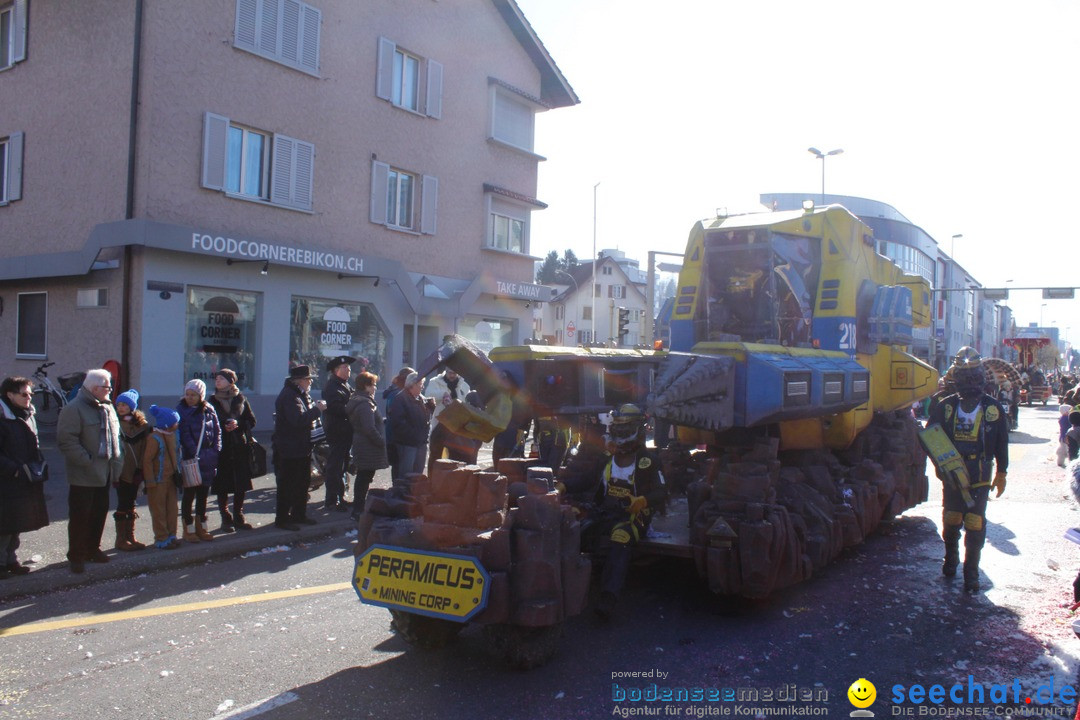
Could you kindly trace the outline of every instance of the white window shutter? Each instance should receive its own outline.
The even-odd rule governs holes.
[[[427,84],[426,107],[426,114],[431,117],[437,119],[441,119],[441,110],[442,104],[441,99],[443,87],[443,65],[433,60],[427,60]]]
[[[235,46],[251,51],[256,50],[256,28],[258,13],[258,0],[237,0],[237,6],[234,42]]]
[[[371,222],[382,225],[387,224],[387,198],[389,178],[389,164],[375,161],[372,167],[371,199],[370,218]]]
[[[292,138],[275,134],[273,138],[270,190],[270,201],[275,204],[288,205],[293,205],[294,148],[296,143]]]
[[[7,146],[8,161],[7,176],[7,201],[13,201],[21,199],[21,182],[23,166],[23,140],[24,134],[20,132],[9,135]]]
[[[12,55],[13,62],[25,61],[26,57],[27,15],[27,0],[16,0],[13,6],[12,21],[12,38],[13,42]]]
[[[258,0],[261,4],[260,22],[257,43],[258,50],[268,55],[276,57],[280,55],[280,21],[282,6],[281,0]]]
[[[202,167],[202,186],[210,189],[224,190],[225,184],[227,153],[227,140],[229,121],[226,117],[207,112],[204,116],[203,150]]]
[[[378,41],[377,78],[376,96],[382,99],[390,100],[392,96],[393,66],[396,43],[386,38],[380,37]]]
[[[304,3],[302,12],[301,33],[301,51],[299,61],[299,66],[313,73],[319,72],[320,61],[321,11]]]
[[[315,151],[313,144],[298,140],[294,140],[293,187],[293,203],[295,207],[311,210],[312,206],[313,186],[313,164]]]
[[[436,234],[437,226],[437,213],[438,179],[432,176],[424,175],[422,179],[422,211],[420,228],[422,233],[432,235]]]
[[[295,65],[299,65],[300,47],[300,41],[301,3],[297,0],[283,0],[283,4],[281,28],[281,43],[280,47],[281,57],[285,62]]]

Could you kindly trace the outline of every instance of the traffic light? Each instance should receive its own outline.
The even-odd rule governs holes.
[[[628,308],[622,307],[618,307],[618,315],[617,336],[620,344],[622,344],[629,331],[629,318],[630,312]]]

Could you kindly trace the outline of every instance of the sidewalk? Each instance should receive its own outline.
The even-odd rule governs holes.
[[[67,485],[63,460],[56,448],[54,428],[40,428],[41,445],[49,465],[50,477],[45,487],[50,524],[40,530],[22,534],[17,558],[32,569],[28,575],[0,580],[0,601],[23,595],[38,594],[52,590],[194,564],[221,557],[238,557],[245,553],[270,547],[332,536],[342,537],[357,526],[348,513],[323,510],[324,488],[314,491],[308,505],[308,515],[318,521],[317,525],[304,526],[298,531],[283,530],[274,526],[276,494],[274,474],[254,480],[254,489],[247,494],[244,507],[246,520],[254,526],[253,530],[224,533],[220,530],[220,518],[214,496],[210,497],[208,505],[208,526],[215,541],[184,544],[176,550],[159,550],[153,546],[153,533],[144,495],[140,493],[136,508],[140,518],[136,521],[135,534],[137,540],[148,545],[144,551],[120,552],[113,549],[115,534],[112,512],[115,508],[116,498],[114,491],[101,546],[111,560],[106,564],[86,563],[86,573],[78,576],[70,571],[67,559]],[[377,472],[372,488],[390,487],[390,471]],[[255,434],[264,447],[269,447],[269,434]]]

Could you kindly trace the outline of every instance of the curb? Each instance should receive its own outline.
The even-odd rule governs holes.
[[[110,549],[105,550],[111,561],[106,564],[86,563],[86,573],[79,575],[72,573],[67,562],[53,563],[32,571],[27,575],[0,580],[0,602],[46,592],[102,582],[108,580],[129,578],[145,573],[153,573],[201,563],[209,560],[231,556],[236,558],[245,553],[279,545],[291,545],[338,536],[343,537],[346,532],[356,529],[356,523],[346,515],[341,518],[320,520],[318,525],[304,526],[298,531],[281,530],[272,524],[259,526],[252,530],[216,535],[213,542],[185,543],[175,550],[167,551],[148,546],[145,550],[122,552]]]

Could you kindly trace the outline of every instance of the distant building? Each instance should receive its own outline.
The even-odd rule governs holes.
[[[568,284],[555,291],[549,303],[544,305],[539,331],[551,344],[572,346],[593,344],[616,345],[631,347],[639,345],[644,341],[649,314],[647,310],[644,274],[639,270],[637,261],[627,258],[621,251],[603,250],[597,262],[595,284],[593,282],[593,263],[588,261],[579,264],[565,274],[560,274],[560,280],[570,280]],[[619,308],[625,308],[628,317],[627,334],[619,344],[618,329]],[[595,306],[595,322],[592,314]]]

